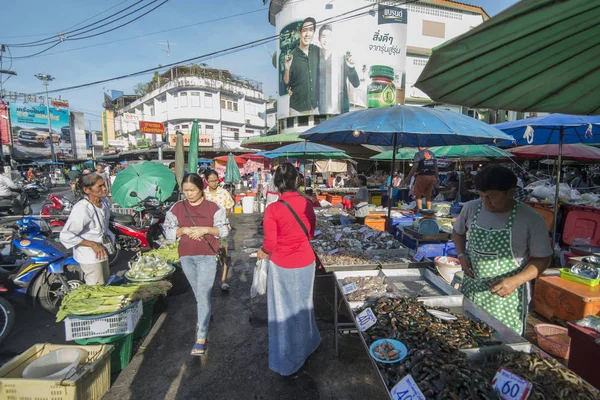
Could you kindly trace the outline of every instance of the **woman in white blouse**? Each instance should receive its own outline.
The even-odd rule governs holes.
[[[114,235],[109,231],[110,206],[107,198],[107,189],[103,178],[97,173],[81,174],[77,181],[78,191],[84,195],[73,207],[71,213],[60,235],[60,241],[67,248],[74,248],[73,256],[80,265],[87,285],[104,285],[110,276],[107,246],[114,246]]]

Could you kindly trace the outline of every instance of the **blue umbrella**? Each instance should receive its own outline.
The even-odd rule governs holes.
[[[580,116],[564,114],[550,114],[550,115],[497,124],[493,126],[514,137],[512,141],[500,143],[499,146],[522,145],[534,145],[559,144],[558,157],[557,182],[554,205],[553,242],[556,238],[559,192],[562,164],[562,145],[581,143],[589,144],[600,143],[600,116]]]
[[[483,122],[459,113],[438,109],[398,105],[390,107],[368,109],[342,114],[327,120],[299,135],[300,138],[318,142],[322,141],[336,143],[393,146],[391,177],[395,168],[396,150],[398,146],[404,147],[437,146],[492,143],[497,140],[503,141],[510,140],[511,137]],[[391,214],[391,200],[388,210],[388,221]]]

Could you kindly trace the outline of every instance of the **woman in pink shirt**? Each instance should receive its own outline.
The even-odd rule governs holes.
[[[320,335],[316,324],[313,301],[313,286],[315,275],[315,256],[309,240],[314,234],[316,219],[311,202],[296,191],[297,171],[291,163],[285,163],[278,167],[273,178],[276,187],[281,194],[278,200],[267,207],[264,216],[264,242],[258,253],[259,258],[269,258],[267,295],[268,311],[269,368],[283,376],[292,375],[300,369],[309,355],[320,345]]]

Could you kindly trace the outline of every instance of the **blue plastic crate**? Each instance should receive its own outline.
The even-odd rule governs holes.
[[[412,224],[414,220],[412,217],[403,217],[401,218],[394,218],[392,219],[391,228],[391,232],[389,233],[393,233],[397,239],[399,238],[398,229],[396,228],[406,226],[412,226]]]
[[[428,258],[433,260],[436,257],[444,255],[446,243],[440,243],[438,244],[423,244],[419,246],[417,250],[417,254],[421,254]]]
[[[416,249],[416,241],[412,239],[407,235],[403,235],[401,242],[407,247],[414,250]],[[422,246],[428,244],[436,244],[435,242],[425,241],[419,241],[420,245]],[[398,240],[400,240],[400,238],[401,234],[398,235]]]
[[[457,257],[457,253],[455,245],[453,242],[454,241],[449,241],[445,244],[444,253],[443,255],[456,258]]]

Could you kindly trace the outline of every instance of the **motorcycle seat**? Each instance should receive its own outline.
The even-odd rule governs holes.
[[[111,214],[110,220],[119,223],[127,224],[131,224],[135,221],[132,215],[118,214]]]

